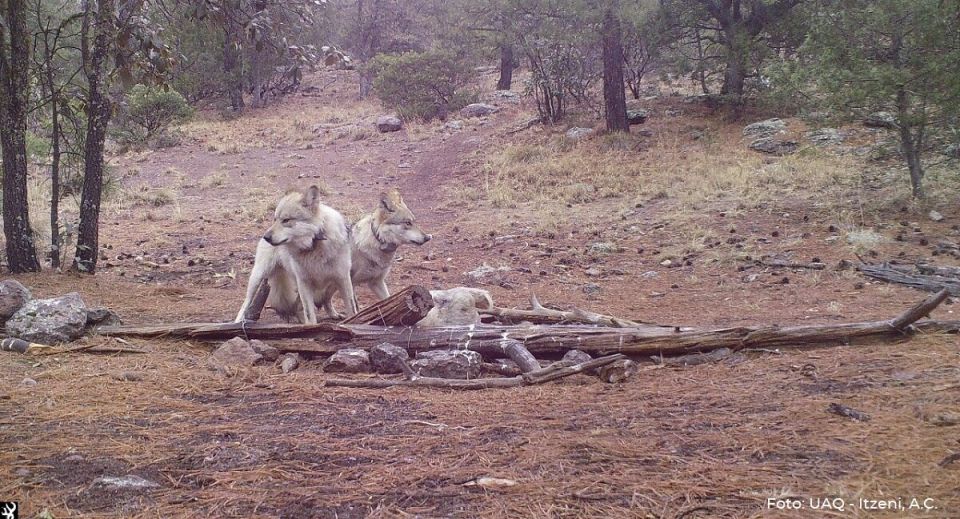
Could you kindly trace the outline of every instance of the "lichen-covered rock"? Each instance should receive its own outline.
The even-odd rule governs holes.
[[[279,350],[257,339],[254,339],[249,341],[250,346],[254,351],[262,356],[265,361],[274,362],[279,358],[280,354]]]
[[[411,364],[412,369],[421,376],[454,379],[471,379],[476,378],[481,374],[482,358],[479,353],[467,350],[432,350],[418,353],[416,358]]]
[[[116,313],[109,309],[105,308],[88,308],[86,311],[88,327],[113,326],[120,325],[122,324],[122,320]]]
[[[409,360],[409,354],[404,348],[388,343],[382,343],[372,348],[369,353],[369,359],[371,367],[376,373],[385,374],[394,374],[403,372],[403,364]]]
[[[893,114],[883,111],[879,111],[870,114],[864,118],[863,122],[864,126],[874,128],[881,128],[892,129],[896,127],[896,119]]]
[[[586,139],[590,137],[596,132],[591,128],[577,127],[573,127],[568,129],[565,135],[568,140],[575,141],[580,141]]]
[[[26,302],[6,323],[7,334],[31,342],[42,344],[53,344],[74,341],[83,335],[87,322],[87,309],[79,294],[73,292],[57,298],[45,299],[36,299]]]
[[[784,140],[772,137],[765,137],[754,140],[749,146],[750,149],[758,152],[780,156],[791,154],[797,151],[799,145],[796,141],[790,140]]]
[[[370,362],[368,353],[364,350],[347,348],[349,349],[342,349],[331,355],[324,367],[324,371],[333,372],[356,373],[366,372],[370,371]]]
[[[644,109],[627,109],[627,120],[629,125],[635,125],[644,123],[649,116],[649,112]]]
[[[570,350],[565,353],[561,360],[564,361],[570,361],[574,363],[578,364],[592,360],[592,357],[587,353],[580,350],[573,349],[575,350]]]
[[[28,301],[32,299],[31,293],[27,288],[17,281],[12,279],[8,279],[0,282],[0,321],[4,321],[8,319],[13,315]]]
[[[786,129],[786,123],[781,119],[775,118],[765,120],[746,125],[742,131],[743,136],[762,137],[768,137],[776,134]]]

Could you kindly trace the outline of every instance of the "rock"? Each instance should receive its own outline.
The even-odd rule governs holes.
[[[403,125],[402,120],[395,116],[379,116],[376,122],[376,127],[380,133],[395,132],[401,130]]]
[[[577,142],[583,140],[592,136],[596,132],[591,128],[573,127],[568,129],[565,135],[567,139]]]
[[[370,351],[369,356],[370,364],[374,372],[382,374],[389,374],[404,373],[403,364],[409,360],[409,354],[404,348],[388,343],[383,343],[373,347]]]
[[[483,103],[473,103],[464,107],[460,110],[460,114],[464,117],[470,118],[471,117],[482,117],[490,115],[499,111],[499,108],[495,106]]]
[[[490,293],[486,290],[468,287],[457,287],[452,289],[431,291],[435,306],[428,313],[426,317],[417,323],[417,327],[432,327],[479,324],[480,320],[479,310],[493,308],[493,302]]]
[[[420,376],[456,379],[470,379],[477,378],[481,372],[482,357],[479,353],[468,350],[432,350],[418,353],[416,358],[410,365]]]
[[[516,92],[508,90],[495,90],[489,94],[489,98],[499,100],[503,100],[512,103],[520,103],[520,95]]]
[[[582,286],[582,290],[585,294],[590,295],[596,295],[600,293],[602,289],[598,284],[594,283],[588,283]]]
[[[589,252],[599,254],[603,254],[618,253],[623,252],[624,249],[615,243],[611,242],[595,242],[590,244],[589,248]]]
[[[254,351],[262,356],[264,360],[271,362],[275,361],[279,358],[280,354],[279,350],[257,339],[254,339],[248,342],[250,346]]]
[[[642,274],[641,275],[642,278],[646,279],[650,279],[655,278],[659,275],[658,272],[654,271],[647,271]]]
[[[511,269],[508,267],[493,267],[485,263],[484,264],[471,271],[464,273],[475,281],[479,281],[488,275],[493,273],[505,271],[509,271]]]
[[[211,357],[208,361],[208,366],[219,371],[227,371],[232,368],[252,366],[263,359],[262,355],[256,352],[249,342],[239,337],[235,337],[221,344],[213,353]]]
[[[782,120],[778,118],[773,118],[762,121],[759,121],[745,126],[742,132],[742,136],[765,137],[769,137],[785,130],[786,128],[786,123]]]
[[[100,476],[93,481],[93,486],[97,486],[110,489],[139,489],[159,487],[159,484],[135,475],[121,476],[123,477],[109,476]]]
[[[76,340],[83,335],[87,322],[86,306],[78,294],[73,292],[57,298],[47,299],[37,299],[26,302],[6,323],[6,330],[8,334],[30,342],[48,345]]]
[[[960,158],[960,144],[954,144],[945,148],[943,152],[946,155],[953,158]]]
[[[330,372],[358,373],[370,371],[370,362],[368,353],[364,350],[347,348],[339,350],[330,357],[324,366],[324,370]]]
[[[31,387],[37,385],[37,381],[31,378],[28,377],[23,379],[20,383],[21,386]]]
[[[114,372],[111,376],[114,380],[123,381],[142,381],[142,375],[136,372],[124,371],[122,372]]]
[[[592,357],[587,353],[580,350],[573,349],[575,350],[568,350],[563,356],[561,360],[564,361],[570,361],[578,364],[592,360]]]
[[[669,117],[678,117],[683,115],[683,111],[679,109],[677,109],[669,108],[664,111],[664,114]]]
[[[771,137],[765,137],[754,140],[749,146],[750,149],[758,152],[780,156],[791,154],[798,149],[799,145],[796,141],[788,140],[783,140]]]
[[[283,356],[280,365],[281,371],[286,374],[298,368],[300,363],[300,358],[298,353],[288,353]]]
[[[30,291],[16,280],[8,279],[0,282],[0,321],[5,321],[13,315],[28,301],[32,299]]]
[[[461,130],[464,126],[462,121],[458,120],[452,120],[445,123],[444,128],[451,130]]]
[[[883,111],[879,111],[870,114],[864,118],[863,123],[864,126],[872,128],[881,128],[892,129],[896,127],[896,119],[891,113]]]
[[[643,129],[638,132],[638,135],[645,137],[649,137],[647,138],[654,136],[653,131],[647,129]]]
[[[627,109],[627,120],[629,125],[634,125],[643,124],[649,116],[649,112],[644,109]]]
[[[935,210],[931,210],[928,214],[928,216],[932,221],[937,222],[944,220],[944,216],[942,214]]]
[[[89,309],[86,310],[86,326],[90,327],[109,326],[115,326],[123,324],[121,318],[114,312],[106,308],[97,308]]]
[[[841,144],[844,140],[844,135],[839,130],[832,128],[821,128],[806,133],[807,139],[819,146]]]
[[[602,273],[602,272],[599,268],[595,267],[591,267],[587,269],[586,269],[584,273],[588,276],[591,277],[599,277]]]

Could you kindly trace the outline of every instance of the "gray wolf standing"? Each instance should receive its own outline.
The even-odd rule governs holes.
[[[267,303],[285,320],[295,320],[302,309],[302,322],[313,324],[317,322],[316,306],[320,303],[331,317],[340,318],[332,306],[332,295],[338,291],[345,302],[348,314],[353,315],[357,310],[350,275],[351,266],[350,231],[341,213],[319,202],[319,188],[311,185],[305,192],[289,192],[278,202],[273,223],[258,243],[253,270],[249,278],[246,297],[235,321],[240,323],[262,280],[266,278],[271,289]]]
[[[389,296],[389,291],[385,282],[398,247],[404,244],[422,245],[431,239],[431,235],[424,233],[416,224],[414,215],[405,204],[398,190],[394,189],[381,194],[378,206],[374,212],[365,216],[353,226],[351,276],[355,287],[366,283],[380,300]]]

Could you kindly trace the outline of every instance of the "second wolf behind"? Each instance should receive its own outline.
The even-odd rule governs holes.
[[[398,190],[394,189],[381,194],[377,208],[374,212],[365,216],[353,225],[352,232],[351,277],[355,287],[365,283],[380,300],[390,296],[385,280],[388,274],[399,246],[406,244],[423,245],[431,239],[431,235],[423,232],[416,223],[414,215],[406,205]]]

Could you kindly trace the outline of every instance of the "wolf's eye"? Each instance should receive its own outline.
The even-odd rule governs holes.
[[[408,227],[412,226],[413,224],[412,220],[405,220],[402,224]]]
[[[290,218],[283,218],[281,221],[282,224],[287,224],[291,222],[293,220]]]

